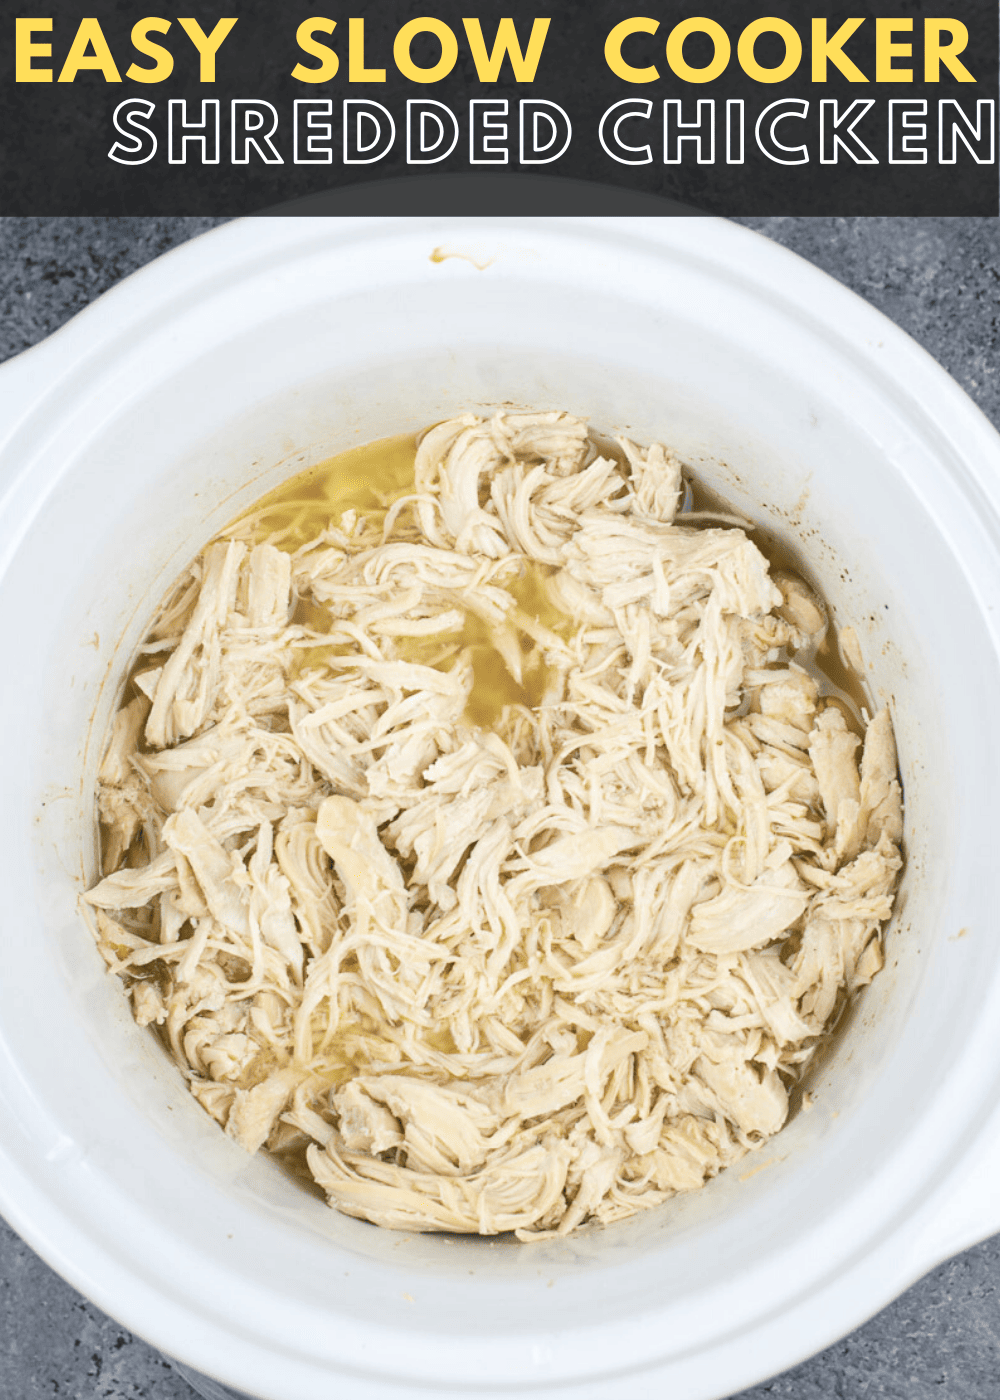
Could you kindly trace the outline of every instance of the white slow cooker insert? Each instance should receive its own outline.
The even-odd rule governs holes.
[[[224,1383],[269,1400],[326,1400],[335,1385],[359,1400],[417,1394],[720,1397],[794,1363],[849,1330],[943,1257],[998,1229],[1000,986],[995,949],[998,879],[991,826],[1000,753],[993,717],[1000,678],[1000,441],[980,414],[924,352],[865,304],[796,258],[733,226],[705,220],[402,221],[267,219],[223,227],[138,273],[41,346],[0,369],[0,613],[8,658],[1,702],[5,753],[5,975],[0,981],[0,1207],[17,1230],[80,1290],[155,1345]],[[892,700],[906,792],[908,865],[886,964],[811,1084],[816,1103],[764,1149],[705,1189],[617,1227],[541,1244],[393,1234],[335,1214],[263,1158],[248,1159],[191,1100],[153,1037],[134,1026],[118,983],[107,976],[75,905],[95,870],[94,781],[123,670],[165,588],[213,530],[282,478],[347,446],[505,403],[586,413],[600,430],[669,442],[718,491],[797,545],[841,621],[856,625],[876,697]]]

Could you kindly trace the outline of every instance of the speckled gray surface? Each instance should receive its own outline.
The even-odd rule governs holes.
[[[754,218],[739,221],[803,255],[867,298],[921,342],[944,365],[994,422],[1000,424],[1000,224],[994,220],[901,220]],[[939,1267],[859,1331],[794,1370],[742,1393],[742,1400],[1000,1400],[1000,1236]],[[0,1400],[193,1400],[195,1393],[164,1359],[69,1288],[0,1221]],[[4,219],[0,219],[0,358],[6,358],[43,338],[121,277],[220,220],[206,219]]]

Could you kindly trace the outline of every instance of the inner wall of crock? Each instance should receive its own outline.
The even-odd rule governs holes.
[[[53,1018],[46,1028],[19,1006],[10,980],[0,992],[6,1035],[36,1094],[69,1139],[85,1142],[89,1171],[106,1175],[144,1218],[220,1268],[254,1269],[266,1257],[269,1287],[287,1299],[325,1297],[340,1315],[370,1315],[390,1280],[418,1275],[426,1286],[407,1318],[437,1328],[449,1323],[434,1307],[434,1281],[476,1275],[477,1285],[560,1276],[568,1285],[546,1309],[629,1309],[655,1269],[659,1304],[746,1272],[773,1247],[777,1221],[785,1240],[814,1227],[818,1200],[832,1214],[875,1172],[946,1074],[950,1052],[978,1001],[975,965],[945,962],[932,980],[926,974],[935,948],[962,923],[963,854],[956,840],[957,793],[975,803],[984,780],[962,735],[982,724],[981,700],[956,680],[969,649],[993,655],[959,564],[908,481],[897,445],[912,431],[889,410],[859,425],[842,381],[827,388],[787,368],[763,344],[752,357],[704,324],[631,319],[631,337],[600,335],[617,317],[564,303],[531,335],[531,296],[508,288],[491,333],[489,296],[474,330],[456,314],[453,340],[431,336],[422,352],[322,365],[302,351],[300,324],[278,321],[136,395],[80,446],[59,491],[46,502],[3,584],[32,598],[30,629],[48,638],[36,719],[25,726],[31,762],[25,798],[41,825],[31,877],[32,939],[18,954],[24,979],[53,988]],[[877,699],[893,699],[906,790],[909,863],[887,965],[814,1078],[816,1104],[755,1158],[693,1195],[619,1227],[537,1247],[394,1235],[338,1216],[265,1160],[248,1161],[189,1098],[150,1034],[133,1026],[118,984],[107,978],[74,904],[94,868],[92,793],[120,677],[164,590],[210,533],[283,476],[353,444],[505,403],[586,413],[597,429],[670,442],[720,492],[797,546],[841,621],[856,625]],[[533,1289],[510,1296],[496,1327],[533,1324],[538,1304]],[[617,1291],[577,1294],[576,1285],[596,1268],[618,1275]],[[450,307],[414,291],[409,314],[447,317]],[[263,363],[273,368],[271,397],[256,394]],[[222,1244],[220,1213],[237,1227]]]

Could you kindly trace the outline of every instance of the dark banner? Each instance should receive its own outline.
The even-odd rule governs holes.
[[[754,214],[996,215],[998,204],[998,13],[996,0],[870,0],[849,8],[808,6],[788,0],[686,0],[668,5],[634,3],[459,6],[454,3],[349,5],[245,3],[192,4],[180,15],[120,1],[68,6],[38,2],[29,9],[5,7],[0,120],[3,214],[232,214],[373,209],[379,212],[648,212]]]

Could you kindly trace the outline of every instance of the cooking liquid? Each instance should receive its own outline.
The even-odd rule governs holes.
[[[417,436],[405,433],[338,454],[293,477],[259,500],[223,533],[250,536],[253,542],[266,542],[292,553],[318,537],[328,525],[338,525],[344,513],[353,510],[375,525],[382,525],[391,506],[414,492]],[[467,719],[483,728],[495,725],[508,705],[539,706],[553,675],[545,661],[543,645],[516,624],[522,615],[566,639],[573,635],[577,625],[552,605],[544,579],[555,570],[524,560],[503,585],[515,602],[510,622],[519,654],[513,668],[498,647],[493,627],[462,604],[460,594],[450,604],[464,615],[461,629],[422,636],[394,638],[396,652],[400,659],[449,670],[464,654],[472,666],[473,683],[466,707]],[[336,632],[336,621],[325,607],[307,597],[297,601],[291,620],[319,634]],[[298,674],[355,650],[353,642],[333,642],[300,649],[293,669]]]
[[[350,449],[299,473],[264,496],[224,531],[294,552],[319,536],[330,525],[338,526],[344,513],[353,510],[377,527],[383,523],[391,506],[414,492],[417,435],[402,434]],[[543,646],[517,623],[526,617],[568,640],[578,625],[554,606],[544,582],[554,569],[522,561],[518,572],[502,583],[516,603],[510,619],[521,654],[518,678],[498,647],[495,634],[485,621],[462,605],[460,595],[450,604],[464,613],[462,629],[424,636],[395,638],[399,658],[447,670],[464,654],[472,665],[473,683],[466,710],[468,720],[484,728],[495,725],[508,705],[539,706],[552,677]],[[823,695],[840,707],[850,727],[861,736],[872,707],[862,677],[843,657],[832,617],[815,652],[793,654],[792,658],[814,676]],[[677,523],[710,528],[744,522],[724,498],[685,474],[685,492]],[[775,569],[800,576],[816,593],[795,553],[771,531],[748,520],[742,527]],[[320,642],[300,649],[294,668],[298,674],[355,651],[351,641]],[[336,621],[324,606],[308,598],[299,599],[291,620],[322,636],[336,631]],[[624,454],[612,440],[593,433],[594,448],[624,464]]]
[[[252,505],[224,534],[235,533],[235,525],[251,526],[254,542],[266,541],[291,553],[315,538],[331,523],[338,524],[342,515],[352,509],[367,517],[383,519],[390,505],[414,490],[416,438],[413,434],[402,434],[353,448],[325,460],[288,479]]]

